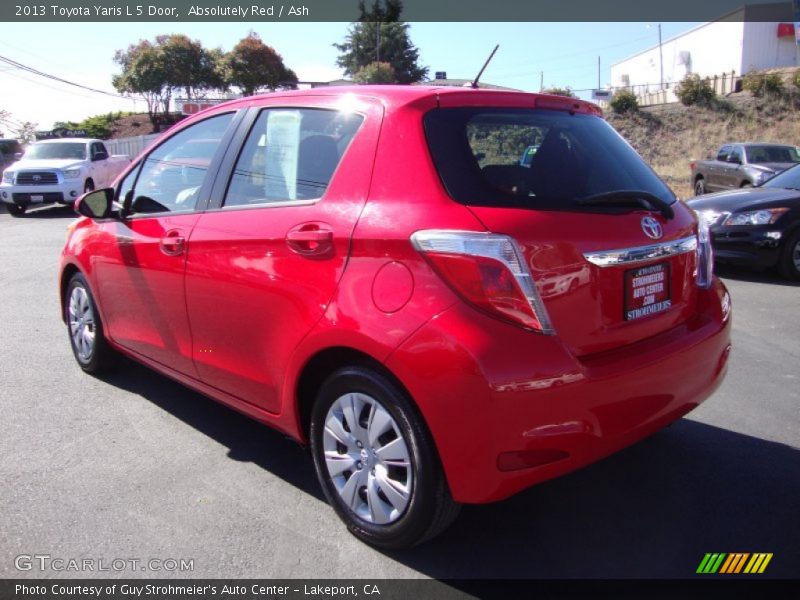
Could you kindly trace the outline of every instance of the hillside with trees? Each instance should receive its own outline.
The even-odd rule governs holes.
[[[717,97],[701,90],[697,95],[698,100],[687,104],[677,103],[625,110],[617,112],[610,108],[606,112],[606,118],[634,147],[681,198],[693,196],[689,164],[691,160],[707,158],[715,153],[722,144],[730,142],[768,142],[800,145],[800,78],[792,74],[785,74],[780,78],[770,78],[768,74],[752,73],[745,77],[742,91],[723,97]]]

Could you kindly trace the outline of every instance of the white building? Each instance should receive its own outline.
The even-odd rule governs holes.
[[[670,97],[673,84],[680,82],[687,74],[695,73],[703,77],[725,77],[727,81],[726,89],[717,91],[730,91],[731,75],[737,78],[752,70],[798,66],[798,51],[795,39],[790,4],[784,5],[747,5],[717,20],[706,23],[631,56],[611,66],[611,86],[616,87],[630,87],[639,95],[656,92],[661,89],[663,68],[663,85]],[[762,22],[764,14],[787,19],[783,21]],[[789,6],[784,16],[782,9]]]

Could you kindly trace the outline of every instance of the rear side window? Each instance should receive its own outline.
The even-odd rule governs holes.
[[[540,209],[596,211],[597,207],[580,207],[575,200],[597,194],[622,190],[644,190],[672,203],[676,197],[633,149],[603,120],[594,116],[547,110],[517,109],[455,108],[431,110],[424,118],[425,132],[434,162],[447,191],[457,201],[467,205],[500,206]]]
[[[330,110],[274,108],[262,111],[249,134],[238,159],[231,178],[224,203],[225,207],[313,200],[323,196],[342,157],[363,120],[361,115]]]
[[[729,146],[723,146],[719,151],[716,160],[726,162],[731,151],[731,147]]]

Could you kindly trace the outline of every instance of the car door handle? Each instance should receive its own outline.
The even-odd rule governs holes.
[[[177,256],[183,254],[185,247],[185,238],[180,230],[170,230],[162,237],[159,243],[160,250],[165,254],[169,256]]]
[[[286,242],[289,248],[294,252],[301,255],[310,256],[317,256],[330,253],[333,249],[333,232],[326,224],[308,223],[297,226],[286,233]]]

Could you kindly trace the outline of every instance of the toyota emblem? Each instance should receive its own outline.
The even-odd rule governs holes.
[[[660,239],[663,235],[663,231],[660,223],[654,218],[650,216],[647,216],[641,219],[641,226],[644,233],[651,239]]]
[[[32,176],[32,180],[35,182],[38,182],[42,180],[41,176],[37,174]]]

